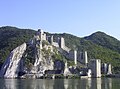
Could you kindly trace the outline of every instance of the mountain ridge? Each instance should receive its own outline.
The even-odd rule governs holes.
[[[96,44],[103,46],[105,46],[105,47],[118,52],[120,53],[119,49],[120,51],[120,47],[119,44],[120,46],[120,41],[117,39],[111,36],[106,34],[106,33],[98,31],[98,32],[91,34],[90,36],[84,37],[86,40],[89,40]]]

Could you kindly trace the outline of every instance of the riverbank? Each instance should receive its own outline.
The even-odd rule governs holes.
[[[25,74],[25,75],[18,77],[12,78],[8,78],[4,77],[4,78],[1,77],[1,79],[77,79],[88,78],[105,78],[103,77],[108,78],[120,78],[120,74],[115,74],[107,75],[103,75],[100,77],[93,77],[83,76],[76,74],[70,74],[66,76],[65,76],[62,74],[49,74],[42,76],[38,74]]]

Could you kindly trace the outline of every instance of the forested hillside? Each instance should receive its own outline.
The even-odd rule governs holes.
[[[35,33],[35,31],[34,30],[26,29],[21,29],[14,27],[7,26],[5,27],[1,27],[0,30],[0,63],[4,63],[2,62],[6,59],[10,52],[11,51],[16,47],[20,45],[24,42],[26,42],[31,38],[32,38]]]

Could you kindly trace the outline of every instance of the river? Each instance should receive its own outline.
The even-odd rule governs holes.
[[[89,78],[87,79],[0,79],[0,89],[120,89],[120,78]]]

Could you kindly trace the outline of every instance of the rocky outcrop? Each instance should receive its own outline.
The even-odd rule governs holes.
[[[45,71],[48,70],[53,70],[54,68],[54,63],[51,56],[52,56],[52,52],[51,52],[53,48],[52,47],[51,45],[45,45],[41,50],[40,44],[42,44],[42,42],[38,42],[38,40],[35,46],[35,62],[33,67],[31,71],[31,73],[40,74],[38,75],[43,76],[44,73],[45,75]],[[49,49],[50,48],[52,49]],[[51,53],[48,53],[49,52]]]
[[[10,78],[14,78],[18,77],[18,75],[21,70],[23,66],[22,64],[21,66],[22,60],[21,59],[23,55],[24,51],[25,53],[26,47],[26,43],[23,43],[23,44],[19,46],[12,51],[9,56],[4,63],[0,71],[0,75],[1,77]]]

